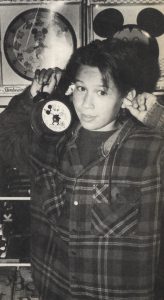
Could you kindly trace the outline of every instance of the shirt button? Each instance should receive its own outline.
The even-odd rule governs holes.
[[[75,207],[76,206],[79,204],[78,201],[75,200],[74,203]]]

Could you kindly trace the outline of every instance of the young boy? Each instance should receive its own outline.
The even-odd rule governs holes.
[[[76,125],[72,133],[59,141],[54,156],[56,167],[49,171],[42,169],[35,179],[32,198],[32,263],[35,281],[38,285],[42,299],[140,299],[155,299],[155,286],[157,277],[161,223],[161,218],[163,210],[162,174],[163,158],[163,138],[156,131],[147,128],[132,118],[123,122],[120,117],[120,111],[124,98],[132,99],[137,94],[143,92],[144,84],[140,72],[140,59],[135,50],[130,45],[118,42],[110,46],[97,42],[80,49],[73,55],[66,69],[66,74],[70,80],[72,91],[71,98],[80,123]]]
[[[70,59],[66,69],[65,75],[69,80],[70,99],[73,103],[78,119],[73,128],[61,137],[58,142],[47,145],[35,136],[26,120],[14,128],[20,154],[20,145],[22,141],[23,156],[27,167],[32,168],[36,175],[32,182],[32,241],[31,260],[34,279],[39,291],[41,299],[48,300],[87,300],[91,299],[100,300],[114,299],[149,300],[159,299],[155,288],[158,284],[158,269],[160,242],[160,237],[162,233],[163,197],[163,156],[164,144],[162,136],[156,130],[146,127],[132,117],[122,118],[121,107],[131,104],[123,101],[130,101],[137,95],[145,91],[145,85],[141,70],[141,64],[150,76],[149,64],[139,56],[136,49],[128,43],[116,41],[114,43],[94,42],[77,50]],[[19,108],[15,105],[5,113],[8,117],[8,121],[12,123],[14,112],[19,111],[21,116],[23,110],[19,104]],[[15,149],[15,139],[11,140],[11,130],[8,137]],[[155,80],[149,88],[153,90],[155,84]],[[153,69],[158,72],[158,66]],[[19,163],[18,156],[15,161]],[[23,148],[25,142],[27,147]],[[10,156],[6,150],[6,155]]]

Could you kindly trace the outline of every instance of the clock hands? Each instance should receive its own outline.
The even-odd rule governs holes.
[[[31,28],[30,28],[27,40],[26,45],[26,49],[27,47],[27,46],[29,42],[30,37],[32,32],[33,27],[34,29],[34,24],[35,24],[38,13],[40,7],[38,7],[34,18],[33,21]]]
[[[31,53],[36,50],[40,48],[44,49],[42,48],[49,48],[47,46],[42,43],[43,44],[41,44],[34,46],[30,46],[29,48],[23,49],[23,52],[30,53]]]

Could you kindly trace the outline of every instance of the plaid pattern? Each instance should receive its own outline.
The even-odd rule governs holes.
[[[154,289],[159,249],[160,221],[160,214],[163,203],[163,197],[161,171],[161,150],[163,143],[161,136],[152,130],[134,124],[129,120],[121,130],[115,142],[110,137],[104,148],[107,153],[101,153],[97,161],[92,163],[85,170],[79,163],[78,151],[76,147],[76,139],[79,129],[68,143],[56,169],[47,170],[43,168],[38,173],[34,182],[32,208],[32,230],[33,234],[32,245],[32,262],[34,277],[41,295],[41,299],[68,299],[85,300],[94,299],[98,300],[119,299],[154,300]],[[110,138],[113,146],[110,145]]]
[[[109,138],[100,151],[99,159],[84,169],[80,164],[76,144],[79,127],[72,137],[62,137],[55,147],[56,141],[52,143],[45,143],[33,136],[29,124],[30,112],[33,105],[27,90],[20,96],[16,96],[5,111],[1,114],[0,123],[0,149],[1,157],[10,164],[16,164],[37,175],[33,182],[31,206],[32,216],[32,248],[31,257],[34,277],[42,300],[111,300],[121,300],[125,299],[136,300],[155,300],[154,292],[159,252],[161,213],[163,208],[162,167],[163,140],[158,132],[128,121],[116,135]]]

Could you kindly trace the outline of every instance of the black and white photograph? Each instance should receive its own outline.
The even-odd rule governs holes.
[[[0,0],[0,300],[164,300],[164,0]]]

